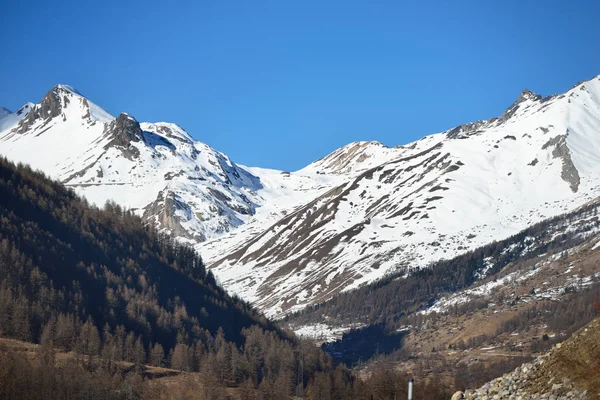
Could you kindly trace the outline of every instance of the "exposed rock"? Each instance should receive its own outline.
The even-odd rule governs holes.
[[[143,214],[142,218],[147,221],[155,221],[161,228],[166,230],[175,236],[193,240],[202,241],[206,239],[204,236],[193,235],[181,225],[186,215],[188,218],[193,218],[191,209],[189,205],[179,199],[177,195],[170,190],[165,194],[162,190],[158,195],[157,200],[146,207]],[[176,211],[182,211],[179,213]]]
[[[534,101],[546,102],[554,98],[555,95],[544,97],[525,88],[520,94],[517,100],[509,107],[505,111],[502,116],[491,118],[487,120],[481,120],[470,123],[462,124],[446,132],[447,138],[465,139],[471,135],[481,132],[488,127],[500,125],[510,119],[514,115],[524,102],[529,101]],[[516,140],[513,136],[508,136],[505,138]]]
[[[109,137],[112,139],[105,145],[105,149],[114,146],[120,147],[124,155],[129,159],[137,158],[139,156],[139,152],[135,147],[131,146],[131,142],[145,142],[143,132],[137,120],[125,113],[122,113],[105,128],[105,137]]]
[[[567,145],[566,138],[568,135],[568,130],[566,135],[559,135],[551,139],[542,146],[542,150],[554,146],[552,153],[553,157],[561,159],[562,165],[561,178],[568,183],[571,189],[574,193],[578,191],[580,180],[579,173],[572,161],[571,155],[571,151]]]
[[[381,149],[388,149],[388,147],[376,141],[368,142],[353,142],[314,162],[330,173],[339,174],[347,173],[355,169],[367,168],[369,164],[368,161],[372,161],[374,151],[377,152]]]
[[[459,400],[464,399],[464,393],[462,391],[458,391],[454,393],[451,399],[452,400]]]
[[[24,119],[20,121],[16,129],[16,132],[21,134],[26,132],[39,121],[45,121],[46,123],[53,118],[61,115],[64,106],[66,106],[69,102],[68,93],[70,92],[60,85],[57,85],[45,95],[41,102],[35,106]]]
[[[521,107],[522,103],[530,100],[533,101],[537,101],[542,100],[542,96],[537,94],[533,92],[528,89],[524,89],[520,94],[517,100],[509,107],[507,109],[504,113],[499,119],[500,123],[504,122],[511,118],[517,111]]]
[[[449,138],[463,138],[470,135],[477,133],[483,128],[490,123],[496,120],[496,118],[489,120],[482,120],[470,123],[462,124],[448,131],[445,135]]]
[[[171,139],[173,139],[186,142],[186,143],[190,143],[194,142],[190,138],[184,137],[180,135],[176,135],[173,131],[171,127],[164,125],[157,125],[156,130],[158,132],[162,134]]]
[[[466,390],[465,396],[474,400],[493,399],[553,399],[557,400],[568,399],[580,399],[597,398],[591,389],[597,388],[600,383],[600,376],[597,372],[597,358],[600,354],[599,339],[600,318],[597,318],[581,329],[565,342],[557,344],[553,349],[529,363],[524,364],[512,372],[487,383],[477,390]]]

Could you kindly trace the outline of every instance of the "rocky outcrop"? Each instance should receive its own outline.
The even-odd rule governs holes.
[[[105,149],[115,146],[121,149],[125,157],[132,159],[139,157],[139,151],[134,147],[130,145],[134,142],[144,142],[144,137],[143,132],[137,120],[125,113],[122,113],[105,128],[105,136],[111,139],[105,146]]]
[[[48,122],[53,118],[60,116],[64,107],[70,102],[68,94],[71,93],[61,85],[57,85],[45,95],[41,102],[34,107],[27,116],[26,118],[22,119],[16,129],[16,132],[21,134],[29,131],[31,127],[40,121]]]
[[[446,134],[447,138],[456,139],[464,138],[470,135],[477,133],[486,126],[497,119],[495,118],[489,120],[482,120],[470,123],[462,124],[448,131]]]
[[[501,123],[506,121],[514,115],[524,102],[529,101],[538,101],[542,99],[542,96],[533,92],[528,89],[524,89],[520,94],[516,101],[507,108],[503,114],[499,119]]]
[[[534,376],[543,370],[548,361],[548,356],[541,356],[533,362],[525,364],[514,371],[485,384],[485,385],[474,391],[467,390],[462,397],[456,399],[484,400],[539,400],[543,399],[554,400],[565,400],[588,399],[586,390],[578,390],[569,379],[560,380],[550,377],[547,382],[547,386],[543,388],[532,387],[531,380]]]
[[[107,128],[107,130],[112,136],[112,140],[109,145],[116,145],[126,147],[132,142],[138,142],[143,141],[143,132],[137,120],[125,113],[121,113]]]
[[[157,200],[146,207],[142,218],[146,221],[154,222],[163,229],[169,231],[173,236],[198,241],[205,241],[205,237],[194,235],[182,226],[186,216],[190,219],[193,212],[189,205],[179,199],[174,192],[169,190],[165,194],[162,190],[158,195]]]
[[[462,398],[474,400],[499,400],[504,399],[527,400],[546,399],[550,400],[573,399],[593,399],[598,398],[598,387],[600,387],[600,318],[596,318],[566,341],[556,345],[548,352],[529,363],[524,364],[512,372],[487,383],[479,389],[465,392]]]
[[[490,127],[499,125],[507,121],[514,115],[524,102],[529,100],[534,101],[546,100],[542,96],[534,93],[528,89],[524,89],[520,94],[516,101],[508,107],[500,117],[495,117],[485,120],[479,120],[479,121],[462,124],[446,132],[446,136],[451,139],[465,139],[474,134],[479,133]]]
[[[566,138],[570,132],[567,131],[566,135],[560,135],[551,139],[542,146],[542,149],[546,149],[553,146],[552,154],[553,158],[559,158],[562,162],[561,178],[570,185],[569,186],[574,193],[578,191],[580,183],[580,178],[579,173],[572,161],[571,155],[571,151],[567,145]]]

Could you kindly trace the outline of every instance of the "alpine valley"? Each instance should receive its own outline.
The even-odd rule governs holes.
[[[600,195],[600,76],[578,84],[564,94],[544,97],[525,89],[499,117],[465,124],[392,148],[377,142],[354,142],[297,171],[289,172],[238,165],[224,154],[199,141],[176,124],[164,122],[138,122],[133,116],[123,113],[115,117],[70,86],[56,85],[38,104],[27,103],[14,113],[0,107],[0,153],[13,161],[31,164],[99,206],[110,200],[133,211],[147,222],[197,248],[207,265],[228,291],[239,295],[271,317],[281,317],[394,273],[398,276],[506,238],[540,221],[578,209]],[[483,278],[487,274],[484,266],[478,273]]]

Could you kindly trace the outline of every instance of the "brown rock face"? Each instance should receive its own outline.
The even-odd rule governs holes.
[[[125,113],[121,113],[118,118],[117,118],[107,125],[105,131],[105,137],[109,137],[112,139],[103,147],[106,149],[115,146],[121,149],[125,157],[131,160],[139,157],[139,150],[131,145],[132,142],[145,142],[144,139],[143,132],[137,120]]]
[[[40,104],[34,107],[26,118],[22,119],[17,128],[17,133],[26,133],[37,121],[42,120],[48,121],[55,117],[60,116],[64,107],[69,103],[69,99],[67,95],[68,92],[57,85],[45,95]]]
[[[177,210],[182,210],[185,212],[191,212],[190,206],[178,200],[176,194],[169,190],[165,195],[163,191],[159,192],[157,199],[146,207],[142,218],[146,221],[152,221],[157,222],[160,227],[169,231],[175,236],[200,241],[207,240],[202,236],[194,235],[187,231],[181,224],[181,218],[176,213]]]
[[[125,113],[121,113],[118,118],[117,118],[108,126],[107,131],[112,135],[113,139],[110,144],[119,146],[128,147],[131,142],[138,142],[143,141],[143,133],[139,124],[134,118]]]

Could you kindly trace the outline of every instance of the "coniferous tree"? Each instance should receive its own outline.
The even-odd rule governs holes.
[[[185,344],[179,343],[174,347],[171,359],[171,368],[181,371],[191,371],[190,354],[189,347]]]
[[[56,322],[54,318],[51,318],[44,326],[41,334],[39,350],[40,362],[43,367],[50,369],[54,368],[55,360],[55,345],[54,341],[56,325]]]
[[[151,365],[153,365],[157,367],[163,367],[164,365],[164,361],[165,355],[164,350],[161,344],[159,343],[155,343],[152,347],[150,357],[150,361]]]
[[[144,344],[141,336],[141,334],[135,342],[134,347],[134,360],[135,364],[140,366],[146,364],[146,352]]]

